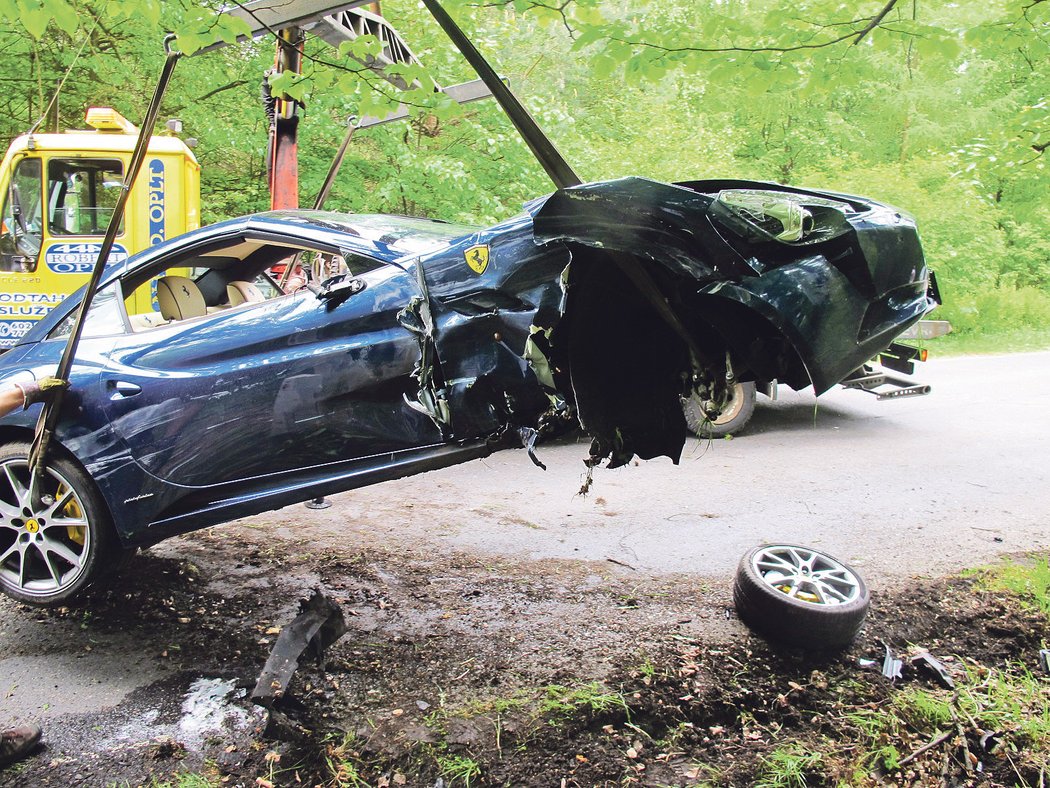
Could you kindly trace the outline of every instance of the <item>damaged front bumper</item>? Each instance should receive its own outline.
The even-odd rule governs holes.
[[[799,389],[811,384],[819,395],[888,346],[894,338],[937,305],[913,219],[889,206],[855,197],[746,181],[697,181],[672,185],[636,178],[566,188],[528,206],[537,245],[563,245],[570,255],[562,313],[551,329],[551,357],[548,361],[557,389],[575,409],[582,426],[593,436],[592,463],[607,458],[614,467],[639,457],[669,456],[677,462],[687,436],[680,400],[696,391],[706,401],[718,403],[736,381],[777,379]]]

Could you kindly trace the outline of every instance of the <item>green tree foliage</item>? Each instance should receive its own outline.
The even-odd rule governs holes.
[[[499,0],[480,5],[472,0],[446,0],[447,7],[510,83],[584,179],[635,174],[667,180],[731,176],[843,189],[893,202],[916,215],[947,301],[942,313],[964,331],[1011,325],[1050,326],[1050,214],[1046,149],[1050,142],[1050,0],[870,0],[849,4],[826,0]],[[417,2],[386,0],[382,9],[428,66],[400,74],[416,88],[401,94],[354,59],[377,52],[378,42],[368,36],[338,51],[308,38],[302,77],[277,77],[272,84],[306,103],[300,128],[301,201],[312,201],[351,115],[382,115],[401,99],[413,107],[413,119],[359,133],[327,205],[338,210],[389,211],[479,222],[503,219],[551,186],[494,102],[450,107],[432,88],[474,76]],[[76,128],[87,105],[110,104],[130,118],[141,117],[163,60],[162,36],[174,31],[176,47],[188,52],[244,34],[244,24],[217,14],[218,0],[0,0],[0,139],[8,140],[40,119],[63,76],[56,125]],[[260,81],[275,57],[272,38],[187,58],[177,68],[161,117],[182,117],[202,166],[205,220],[266,208],[266,123],[259,100]]]

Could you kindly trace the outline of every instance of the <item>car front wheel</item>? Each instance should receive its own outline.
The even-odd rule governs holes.
[[[854,569],[825,553],[798,545],[775,544],[755,548],[746,554],[739,565],[734,586],[734,604],[741,620],[759,633],[773,640],[804,649],[825,650],[844,648],[854,639],[863,623],[870,605],[869,593],[863,580]]]
[[[756,384],[752,382],[735,383],[730,392],[729,399],[720,415],[712,421],[705,415],[699,396],[694,393],[689,399],[683,399],[683,410],[689,429],[698,436],[704,438],[719,438],[740,432],[750,420],[754,412],[756,401]]]
[[[36,491],[29,464],[30,444],[18,442],[0,447],[0,587],[8,595],[22,602],[40,606],[59,604],[82,592],[104,572],[119,551],[109,514],[93,482],[77,463],[52,451]]]

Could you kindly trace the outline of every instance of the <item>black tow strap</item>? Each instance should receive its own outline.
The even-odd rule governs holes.
[[[67,382],[81,336],[85,319],[120,227],[132,186],[142,166],[159,112],[161,101],[181,53],[171,48],[173,37],[169,35],[164,42],[166,58],[159,80],[143,121],[129,165],[103,241],[85,290],[74,324],[54,376]],[[60,387],[44,403],[36,428],[29,459],[32,470],[31,489],[35,498],[40,488],[36,483],[42,476],[51,439],[58,420],[65,393]]]

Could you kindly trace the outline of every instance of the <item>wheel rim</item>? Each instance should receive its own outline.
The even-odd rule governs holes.
[[[0,583],[27,596],[40,597],[51,596],[71,586],[84,573],[91,546],[92,535],[83,502],[71,483],[58,471],[49,467],[37,483],[42,485],[38,503],[34,504],[28,460],[15,458],[0,463]]]
[[[722,425],[730,422],[738,416],[744,406],[743,385],[738,383],[731,387],[729,393],[725,406],[719,416],[710,422],[713,425]]]
[[[683,398],[684,407],[690,410],[697,422],[705,426],[719,426],[729,423],[738,417],[745,406],[745,397],[743,393],[743,385],[738,383],[732,386],[729,390],[725,404],[718,417],[711,419],[707,417],[704,405],[704,400],[694,392],[689,398]]]
[[[858,576],[847,567],[827,555],[802,547],[786,545],[772,545],[761,549],[752,556],[751,566],[765,584],[789,597],[805,603],[824,606],[842,605],[859,599],[862,592],[862,585]]]

